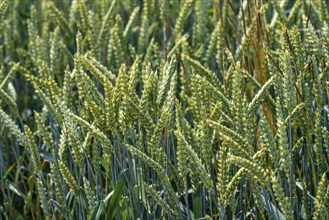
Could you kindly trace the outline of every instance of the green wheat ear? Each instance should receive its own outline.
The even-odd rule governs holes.
[[[256,108],[263,99],[265,98],[266,94],[266,93],[269,88],[275,81],[275,76],[272,76],[262,87],[257,93],[249,104],[248,109],[248,110],[250,113],[256,109]]]
[[[25,218],[40,219],[101,219],[110,214],[115,218],[196,219],[258,218],[307,219],[329,219],[329,191],[328,180],[329,138],[328,123],[329,17],[326,0],[309,1],[297,0],[252,1],[206,0],[95,0],[35,1],[31,4],[20,0],[0,0],[0,169],[1,179],[6,185],[0,189],[4,201],[0,208],[0,215],[7,219]],[[115,184],[122,173],[128,181],[123,184]],[[129,167],[129,172],[120,172]],[[30,199],[36,194],[37,200]]]
[[[167,214],[171,216],[175,219],[178,219],[178,215],[166,202],[166,201],[161,198],[159,194],[154,188],[153,186],[148,186],[146,189],[147,193],[162,207]],[[146,185],[145,182],[144,185]]]
[[[182,8],[179,13],[179,15],[176,21],[176,23],[174,29],[176,36],[179,36],[181,32],[183,29],[184,24],[186,20],[187,16],[188,13],[194,0],[188,0],[181,3],[182,4]]]
[[[61,125],[62,119],[61,113],[60,115],[59,112],[58,106],[56,110],[56,108],[51,101],[44,93],[37,84],[36,82],[32,81],[32,84],[35,89],[36,94],[37,94],[42,101],[43,103],[48,109],[54,118],[57,123]]]
[[[16,105],[15,100],[13,100],[13,98],[2,89],[0,89],[0,100],[4,101],[4,103],[6,103],[10,108],[13,112],[14,115],[18,115],[18,111]]]
[[[84,191],[86,195],[89,211],[89,213],[91,213],[93,209],[97,204],[97,198],[91,186],[89,180],[84,177],[83,176],[84,187]]]
[[[107,34],[109,30],[112,22],[111,19],[112,16],[113,18],[113,14],[116,8],[117,1],[115,0],[113,1],[112,1],[111,5],[108,10],[106,14],[103,18],[101,27],[100,31],[98,35],[98,39],[97,42],[101,46],[106,38],[106,32]]]
[[[287,219],[293,219],[292,214],[293,216],[293,214],[290,209],[289,199],[287,196],[286,198],[282,188],[279,183],[277,177],[276,178],[274,174],[271,175],[271,180],[273,191],[274,194],[278,202],[279,206],[283,212],[283,213]]]
[[[38,128],[38,129],[43,141],[47,146],[50,150],[52,152],[54,152],[55,147],[54,146],[54,142],[51,134],[47,129],[42,118],[41,117],[38,112],[34,112],[34,114]]]
[[[65,127],[63,124],[63,129],[60,135],[58,147],[58,154],[59,158],[63,161],[65,161],[67,154],[67,150],[68,148],[66,142],[66,134],[65,136],[66,131]]]
[[[228,163],[226,162],[228,157],[229,144],[225,141],[223,141],[220,148],[218,161],[217,164],[217,186],[216,184],[219,194],[219,200],[220,204],[227,204],[228,200],[225,193],[226,193],[227,185],[229,181],[230,176],[229,173],[230,168]],[[238,177],[237,175],[235,179],[239,178]],[[235,182],[232,182],[232,186],[233,184]],[[233,179],[230,181],[233,181],[234,177]],[[242,169],[241,172],[242,174]]]
[[[9,1],[5,0],[1,2],[0,7],[0,21],[2,24],[2,19],[7,10],[8,6],[8,2]]]
[[[153,169],[155,170],[162,182],[162,184],[164,188],[168,194],[169,199],[169,203],[173,208],[174,206],[176,211],[177,207],[177,200],[173,189],[170,183],[170,181],[165,171],[161,165],[151,158],[149,157],[138,149],[130,145],[126,145],[127,150],[128,150],[133,154],[137,156],[144,162]]]
[[[123,39],[122,27],[120,15],[118,15],[120,14],[116,15],[115,24],[111,30],[112,39],[113,45],[113,49],[115,57],[114,57],[117,68],[118,68],[123,64],[125,63],[125,49],[123,46],[122,37]]]
[[[8,84],[12,81],[16,73],[19,69],[20,64],[18,63],[14,63],[14,64],[6,76],[2,81],[0,85],[0,89],[4,89],[7,88]]]
[[[187,142],[180,132],[178,131],[176,134],[177,138],[180,139],[184,153],[187,155],[189,169],[193,176],[197,176],[200,178],[207,188],[211,189],[209,190],[213,189],[212,183],[209,175],[205,169],[201,160],[197,155],[192,148]]]
[[[50,219],[49,215],[50,216],[48,204],[48,198],[47,193],[46,195],[47,190],[43,185],[42,179],[41,181],[40,178],[38,178],[36,179],[37,183],[37,187],[38,193],[41,203],[41,208],[43,209],[46,219]]]
[[[22,131],[19,128],[16,124],[10,117],[10,116],[5,113],[1,108],[0,110],[0,118],[1,124],[2,124],[9,129],[10,133],[16,137],[19,142],[19,144],[25,147],[28,147],[28,143],[26,137]]]
[[[189,167],[187,165],[187,158],[188,158],[185,150],[184,149],[184,144],[182,139],[178,137],[177,142],[177,153],[176,151],[177,156],[178,170],[180,175],[183,177],[183,178],[185,182],[185,177],[186,177],[189,171]],[[188,138],[188,135],[186,135],[186,128],[184,123],[184,119],[182,115],[182,112],[180,104],[177,101],[176,104],[176,108],[177,132],[179,132],[187,136]]]
[[[124,40],[128,40],[128,36],[131,31],[132,26],[137,16],[139,11],[140,11],[140,7],[138,6],[136,6],[133,11],[132,11],[126,26],[124,30],[123,36]]]
[[[149,6],[149,1],[145,0],[144,3],[141,16],[141,23],[139,35],[138,40],[138,51],[141,52],[145,49],[147,41],[147,30],[148,32],[147,26],[148,18],[150,13],[149,10],[150,4]]]
[[[250,160],[237,156],[232,156],[228,158],[228,162],[233,163],[241,167],[243,167],[250,176],[250,177],[255,179],[261,183],[265,185],[267,185],[269,182],[270,181],[268,177],[268,170],[267,170],[263,168],[258,164]]]
[[[329,190],[327,182],[328,182],[327,177],[327,173],[324,173],[321,177],[321,179],[318,186],[316,199],[315,202],[315,210],[313,218],[314,219],[318,220],[319,219],[325,219],[327,216],[328,218],[328,211],[326,206],[324,205],[328,204],[329,194]]]
[[[69,187],[72,192],[73,192],[75,196],[79,197],[78,190],[78,185],[75,179],[72,175],[71,173],[64,163],[65,162],[59,161],[58,162],[59,169],[65,181]]]
[[[50,13],[51,17],[53,17],[56,21],[58,25],[62,28],[64,33],[65,33],[69,36],[72,36],[73,33],[68,22],[63,15],[63,13],[53,4],[55,3],[50,2],[46,5],[48,5],[48,9]]]
[[[30,129],[27,125],[24,126],[28,142],[30,153],[31,151],[32,160],[34,167],[35,171],[38,171],[40,167],[41,163],[40,157],[39,150],[37,146],[33,135]]]
[[[58,169],[55,164],[56,163],[51,163],[50,166],[51,172],[51,176],[55,184],[55,190],[57,199],[59,202],[63,202],[62,184],[60,177],[60,173]]]

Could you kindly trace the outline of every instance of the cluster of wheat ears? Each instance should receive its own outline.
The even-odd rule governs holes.
[[[329,20],[328,5],[325,0],[181,0],[0,0],[0,219],[288,219],[329,219],[329,80]]]

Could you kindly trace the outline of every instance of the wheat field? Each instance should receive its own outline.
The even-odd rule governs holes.
[[[329,2],[324,0],[78,0],[0,0],[0,219],[44,219],[49,220],[72,219],[222,219],[312,219],[329,220],[329,30]]]

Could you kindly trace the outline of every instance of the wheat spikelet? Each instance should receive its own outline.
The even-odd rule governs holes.
[[[318,56],[320,51],[319,41],[318,41],[315,33],[316,33],[314,26],[310,23],[307,22],[307,18],[306,15],[303,15],[303,26],[306,30],[305,32],[306,36],[306,40],[305,38],[306,44],[306,48],[308,51],[312,51],[312,55],[313,54]],[[313,58],[314,60],[314,57]]]
[[[35,27],[35,21],[36,20],[32,19],[36,17],[32,15],[35,15],[35,7],[32,6],[31,9],[31,20],[28,20],[27,23],[28,27],[29,45],[29,49],[31,53],[30,55],[32,59],[37,60],[38,56],[39,56],[39,52],[37,47],[36,44],[35,40],[37,39],[37,31]]]
[[[172,79],[175,72],[175,70],[174,72],[177,62],[176,57],[173,57],[170,62],[171,63],[167,64],[162,75],[162,79],[159,90],[157,98],[157,108],[160,110],[166,99],[167,94],[170,88],[170,85],[173,80]]]
[[[133,154],[137,155],[143,161],[153,169],[154,169],[159,176],[159,177],[162,181],[162,184],[165,190],[167,191],[169,199],[169,204],[173,207],[175,207],[175,212],[177,207],[176,204],[176,197],[173,189],[169,181],[169,179],[165,171],[159,163],[158,163],[136,148],[135,148],[130,145],[126,145],[126,148]]]
[[[71,90],[72,82],[73,81],[71,75],[70,70],[69,72],[69,67],[67,66],[64,73],[63,85],[62,89],[63,93],[63,105],[68,108],[72,107],[71,106],[72,100],[72,94]]]
[[[50,70],[51,74],[56,75],[60,74],[59,73],[59,53],[58,49],[59,39],[59,31],[61,30],[57,26],[52,35],[52,36],[50,44],[51,44],[50,53]]]
[[[202,144],[201,149],[202,147],[202,156],[203,160],[206,165],[207,168],[210,169],[211,165],[213,149],[212,148],[212,139],[210,138],[213,132],[212,128],[211,128],[205,122],[203,123],[202,123],[200,131],[200,137],[199,139]]]
[[[41,164],[40,156],[38,148],[35,142],[34,136],[33,135],[31,131],[27,125],[25,125],[25,131],[28,142],[30,153],[31,151],[32,161],[34,166],[34,170],[37,171],[38,171]]]
[[[299,0],[300,1],[296,1],[291,9],[291,10],[287,19],[287,23],[289,24],[293,23],[293,19],[295,19],[295,18],[299,12],[300,7],[301,7],[303,2]]]
[[[76,181],[69,170],[64,163],[65,162],[59,161],[58,162],[59,169],[65,181],[69,187],[70,189],[74,194],[74,195],[78,197],[79,196],[78,191],[78,185]]]
[[[210,41],[209,39],[208,47],[206,53],[206,57],[205,55],[204,61],[209,65],[210,62],[213,54],[216,50],[217,45],[217,41],[219,37],[220,33],[219,34],[220,28],[220,20],[215,26],[213,31],[212,32],[210,36]]]
[[[50,12],[51,17],[53,17],[56,21],[58,24],[68,36],[72,36],[72,31],[68,22],[65,18],[60,10],[51,2],[50,2],[47,4]]]
[[[86,56],[80,56],[81,60],[81,61],[85,66],[98,80],[104,84],[109,82],[105,82],[105,81],[109,81],[113,84],[114,83],[116,79],[114,75],[104,66],[100,63],[94,58],[93,57],[89,57],[85,55]]]
[[[101,154],[98,141],[96,141],[94,140],[92,144],[91,142],[92,154],[92,158],[91,156],[92,163],[94,170],[96,176],[97,176],[100,170],[101,156]],[[110,153],[105,151],[105,146],[103,154],[106,161],[110,160]]]
[[[1,20],[0,21],[2,22],[2,18],[6,12],[6,11],[8,7],[8,2],[9,1],[5,0],[1,2],[0,7],[0,18]]]
[[[67,148],[66,139],[65,130],[66,130],[64,125],[63,124],[63,129],[60,135],[58,147],[58,152],[59,158],[63,161],[65,161],[67,153],[66,150],[67,152]]]
[[[322,133],[324,144],[324,148],[327,153],[327,158],[329,158],[329,133],[327,129],[326,128],[322,128]]]
[[[328,24],[329,22],[329,17],[327,9],[326,11],[327,6],[326,1],[322,0],[320,0],[315,2],[314,2],[313,6],[317,7],[316,8],[315,12],[316,11],[319,17],[319,20],[324,23],[324,22]]]
[[[243,75],[244,73],[244,77],[246,77],[253,85],[254,86],[258,89],[259,89],[259,91],[261,90],[262,86],[255,78],[246,71],[243,68],[242,71]],[[274,109],[275,103],[275,102],[271,96],[272,95],[266,94],[265,98],[266,100],[267,101],[268,101],[272,108],[273,107]],[[276,80],[274,79],[273,79],[274,81]],[[275,77],[274,75],[273,77]]]
[[[222,139],[228,142],[229,144],[230,142],[230,148],[235,155],[239,155],[244,157],[246,158],[250,158],[250,156],[249,152],[245,149],[237,142],[230,137],[224,134],[221,134]]]
[[[253,192],[253,197],[255,198],[255,202],[257,206],[257,207],[260,211],[261,217],[262,219],[266,219],[265,208],[265,203],[262,198],[263,191],[261,186],[254,182],[251,183]]]
[[[186,154],[186,150],[184,150],[184,144],[185,144],[182,139],[183,138],[178,138],[177,141],[177,153],[176,151],[177,156],[178,170],[180,175],[185,179],[185,178],[189,171],[189,167],[187,165],[187,161],[188,155]],[[180,106],[178,102],[176,102],[176,112],[177,128],[177,132],[181,133],[179,134],[184,134],[184,137],[186,134],[186,128],[185,128],[183,123],[184,123],[182,115],[182,111]]]
[[[304,212],[306,216],[306,217],[310,218],[311,208],[309,198],[307,187],[307,185],[304,179],[302,181],[303,192],[302,190],[303,195],[302,200],[305,210]]]
[[[225,197],[225,193],[227,185],[229,181],[230,176],[229,175],[229,167],[227,163],[226,162],[228,155],[228,143],[224,141],[221,145],[220,147],[219,156],[217,164],[217,182],[216,186],[218,190],[219,194],[220,203],[222,204],[222,203],[226,204],[227,202],[227,198]]]
[[[327,203],[328,205],[328,201],[324,201],[329,199],[329,191],[327,181],[327,177],[325,172],[321,177],[321,179],[318,186],[316,198],[315,203],[315,210],[313,218],[314,219],[318,220],[319,219],[326,219],[328,216],[328,211],[324,211],[328,208],[324,205]]]
[[[44,212],[44,214],[47,220],[51,219],[50,218],[50,216],[48,204],[48,199],[46,193],[47,192],[46,188],[43,187],[43,183],[41,179],[37,178],[36,181],[37,188],[38,190],[38,194],[41,202],[41,206]]]
[[[224,41],[223,26],[222,22],[218,22],[217,25],[218,30],[218,34],[216,44],[216,54],[215,58],[221,72],[225,71],[224,70],[224,52],[223,54],[224,48]],[[225,2],[224,4],[226,5]]]
[[[88,153],[91,146],[92,140],[92,134],[91,132],[87,132],[87,134],[82,145],[82,147],[87,154],[89,155],[89,153]]]
[[[66,131],[67,130],[72,132],[67,132],[67,135],[68,143],[71,148],[71,150],[74,162],[81,168],[83,167],[85,161],[84,160],[84,150],[82,147],[81,143],[82,141],[78,134],[78,126],[74,123],[71,122],[73,121],[67,121],[66,125],[67,127]],[[63,145],[65,143],[64,141]],[[65,149],[65,144],[64,147]]]
[[[242,80],[242,76],[239,64],[230,69],[228,78],[229,77],[228,82],[231,78],[231,83],[228,84],[232,85],[232,93],[231,97],[233,105],[230,106],[231,113],[232,117],[233,120],[237,122],[242,122],[242,112],[244,107],[242,104],[243,95],[241,90]],[[243,123],[239,123],[234,126],[237,133],[242,134],[243,132]]]
[[[292,155],[294,155],[299,151],[302,146],[302,144],[305,139],[305,137],[302,137],[298,139],[292,149]]]
[[[224,136],[228,137],[228,139],[232,139],[234,142],[239,143],[245,143],[245,141],[243,137],[239,134],[233,130],[225,126],[220,123],[213,121],[209,119],[207,121],[211,127],[218,130],[219,133]]]
[[[217,88],[221,88],[221,84],[217,77],[215,73],[201,65],[199,61],[193,59],[187,55],[183,54],[183,59],[189,63],[197,72],[199,74],[202,76],[206,76],[205,77],[213,86]]]
[[[245,93],[242,100],[242,129],[244,136],[245,141],[246,139],[246,144],[243,145],[245,146],[249,146],[249,148],[247,148],[248,151],[251,156],[254,150],[251,146],[253,145],[255,139],[256,133],[256,128],[255,124],[256,118],[254,115],[255,114],[249,114],[248,107],[248,103],[247,98]]]
[[[287,219],[293,219],[293,214],[290,209],[289,201],[287,197],[285,197],[283,190],[280,185],[277,179],[273,173],[271,176],[271,181],[274,194],[278,202],[279,206],[283,212],[283,213]]]
[[[80,125],[84,128],[91,132],[91,133],[105,144],[110,144],[110,140],[107,138],[105,134],[104,134],[97,128],[93,125],[88,123],[88,122],[76,115],[70,112],[67,112],[65,118],[66,116],[66,120],[78,123]]]
[[[61,124],[62,120],[62,116],[57,112],[59,112],[58,110],[59,108],[56,109],[52,102],[50,100],[43,92],[39,87],[33,80],[32,82],[32,84],[35,89],[36,94],[37,94],[45,106],[47,106],[48,109],[51,113],[55,120],[58,124]]]
[[[194,29],[192,37],[192,41],[193,45],[198,45],[199,42],[201,42],[204,36],[205,31],[204,30],[206,29],[205,22],[205,18],[204,14],[206,13],[207,7],[208,6],[207,2],[197,1],[195,1],[194,9],[195,13],[195,18]]]
[[[139,5],[138,7],[137,5],[131,13],[128,21],[125,27],[123,34],[123,38],[126,40],[128,39],[128,35],[131,31],[131,30],[133,23],[135,20],[137,16],[140,9]]]
[[[102,22],[101,28],[99,33],[98,36],[97,44],[100,45],[103,43],[106,38],[106,34],[108,34],[110,26],[111,26],[111,17],[115,10],[116,4],[117,1],[115,0],[116,1],[112,1],[111,5],[108,10],[105,16],[103,17]]]
[[[55,150],[54,143],[54,142],[51,135],[48,131],[44,124],[44,123],[40,116],[38,112],[34,112],[34,116],[38,127],[39,132],[42,138],[44,143],[48,146],[48,150],[49,148],[54,154],[54,148]]]
[[[254,178],[261,183],[265,185],[270,181],[268,177],[268,171],[260,166],[256,163],[250,160],[237,156],[232,156],[228,158],[228,162],[233,163],[239,166],[243,167],[250,176],[250,177]]]
[[[154,84],[155,85],[157,80],[156,73],[152,71],[151,70],[149,65],[148,65],[142,70],[150,73],[144,73],[145,75],[147,74],[148,75],[147,79],[144,83],[144,88],[142,94],[142,96],[140,102],[140,109],[144,110],[149,115],[153,118],[155,118],[156,117],[157,107],[155,104],[157,96],[154,94],[155,92]]]
[[[141,16],[141,22],[139,34],[138,39],[138,51],[141,52],[145,49],[148,38],[147,32],[148,30],[148,19],[150,11],[150,2],[149,0],[145,0],[143,6]]]
[[[50,166],[51,172],[51,176],[55,184],[55,190],[57,199],[59,202],[63,202],[62,188],[62,184],[60,180],[60,174],[57,168],[56,167],[55,163],[51,163]]]
[[[10,82],[14,77],[15,74],[19,68],[17,68],[21,65],[19,63],[15,63],[10,70],[6,76],[2,81],[0,85],[0,89],[7,88],[7,87]]]
[[[118,68],[123,64],[125,63],[125,51],[122,42],[122,34],[123,34],[121,29],[122,29],[120,21],[120,15],[117,15],[115,24],[111,30],[111,34],[113,42],[113,49],[115,57],[114,57],[117,68]]]
[[[7,94],[4,90],[0,89],[0,100],[4,101],[4,103],[5,103],[9,106],[12,111],[13,111],[14,115],[18,115],[18,113],[15,101],[11,96]]]
[[[86,33],[88,33],[90,27],[91,27],[89,22],[91,21],[88,18],[88,12],[86,8],[86,4],[85,0],[81,1],[78,1],[77,6],[77,8],[79,12],[81,18],[82,24],[81,23],[82,27],[82,30]]]
[[[134,102],[130,99],[129,101],[128,99],[128,103],[132,109],[132,115],[135,115],[133,116],[138,117],[139,122],[143,125],[141,126],[145,126],[146,130],[151,133],[153,133],[152,132],[154,128],[154,123],[152,118],[146,110],[146,113],[144,109],[139,106]]]
[[[77,85],[79,89],[79,95],[81,95],[83,99],[90,101],[90,100],[94,100],[98,105],[103,106],[104,106],[104,99],[102,95],[101,95],[93,81],[88,76],[83,70],[82,67],[77,71],[75,73],[75,80]]]
[[[88,205],[89,213],[91,213],[93,209],[97,204],[96,196],[91,186],[89,180],[84,177],[83,176],[84,190],[84,191],[86,195]]]
[[[262,87],[257,93],[249,104],[248,109],[249,112],[251,112],[256,109],[256,108],[259,104],[265,97],[267,91],[272,84],[273,83],[275,82],[275,76],[272,76]]]
[[[315,140],[314,149],[316,158],[317,168],[321,174],[324,170],[324,161],[323,154],[324,156],[323,147],[323,143],[322,145],[323,139],[321,129],[321,123],[322,119],[321,114],[318,113],[315,120]]]
[[[109,83],[105,82],[104,85],[104,93],[105,111],[105,115],[106,125],[109,129],[113,129],[115,126],[116,115],[115,115],[113,103],[114,90],[113,86]]]
[[[233,192],[237,186],[246,175],[247,171],[245,168],[240,168],[231,179],[229,183],[225,186],[225,191],[222,190],[223,187],[219,187],[222,191],[220,196],[226,206],[229,202]]]
[[[282,171],[288,175],[290,172],[291,156],[289,152],[288,140],[286,131],[286,127],[284,123],[283,122],[279,120],[277,124],[278,124],[278,128],[277,132],[278,142],[280,157],[281,164],[280,167]]]
[[[177,36],[180,34],[183,29],[184,24],[186,20],[188,13],[194,1],[195,0],[188,0],[181,3],[182,6],[175,24],[174,31]]]
[[[8,128],[12,135],[13,134],[17,138],[21,146],[28,147],[28,143],[24,134],[19,128],[16,124],[10,117],[10,116],[5,113],[1,108],[0,111],[0,120],[2,124]]]
[[[182,146],[184,150],[186,155],[188,155],[188,160],[190,164],[190,171],[191,171],[193,175],[197,176],[201,177],[200,178],[209,189],[213,189],[212,184],[209,175],[206,171],[200,159],[179,131],[177,131],[176,134],[177,138],[180,138],[183,146]],[[193,170],[192,168],[193,166]]]
[[[69,27],[71,27],[72,29],[72,27],[76,21],[76,16],[78,9],[78,0],[72,0],[72,2],[71,2],[68,14],[68,19]]]
[[[147,193],[161,206],[168,215],[173,216],[174,219],[176,219],[178,218],[178,214],[163,200],[155,189],[153,189],[154,187],[152,186],[150,186],[146,188]]]

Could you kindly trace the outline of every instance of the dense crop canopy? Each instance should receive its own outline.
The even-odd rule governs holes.
[[[328,70],[329,62],[329,18],[327,1],[275,0],[72,0],[0,0],[0,219],[186,219],[329,219],[329,92]]]

